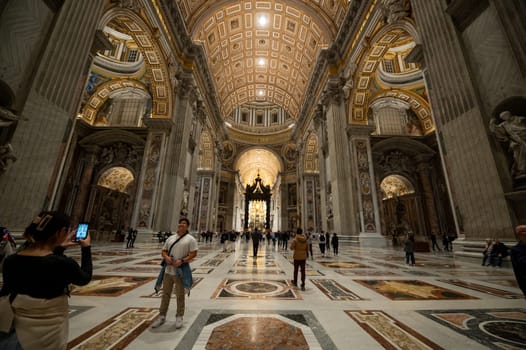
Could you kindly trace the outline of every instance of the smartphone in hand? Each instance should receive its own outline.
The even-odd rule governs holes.
[[[88,232],[88,227],[89,227],[88,223],[79,223],[75,236],[75,241],[78,241],[86,239]]]

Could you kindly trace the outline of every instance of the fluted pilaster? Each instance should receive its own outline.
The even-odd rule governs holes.
[[[332,221],[330,221],[327,229],[333,231],[343,234],[356,234],[358,229],[357,220],[355,216],[354,202],[354,194],[352,193],[349,145],[346,134],[347,124],[347,119],[343,102],[343,94],[341,82],[337,77],[329,79],[322,102],[325,106],[326,113],[327,127],[328,152],[329,164],[331,170],[330,175],[326,180],[331,186],[331,194],[327,199],[327,206],[332,214]]]

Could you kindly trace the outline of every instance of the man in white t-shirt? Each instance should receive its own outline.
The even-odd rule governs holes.
[[[189,292],[192,283],[191,270],[189,264],[197,255],[198,245],[194,237],[188,233],[189,220],[185,218],[179,219],[178,229],[175,235],[170,236],[166,241],[162,249],[162,256],[166,264],[166,269],[163,281],[162,292],[162,298],[160,307],[159,316],[152,325],[152,328],[156,328],[165,323],[173,287],[175,284],[175,291],[177,304],[176,319],[175,325],[177,329],[182,327],[185,308],[185,290]]]

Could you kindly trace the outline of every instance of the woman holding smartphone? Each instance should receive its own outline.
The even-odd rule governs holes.
[[[0,292],[0,296],[8,296],[13,310],[13,321],[14,331],[0,339],[0,348],[5,348],[1,345],[7,342],[25,350],[38,349],[66,349],[68,338],[69,325],[68,320],[69,309],[68,300],[69,293],[68,284],[85,285],[91,281],[92,275],[92,264],[90,238],[87,234],[84,239],[75,240],[76,230],[68,231],[71,222],[67,215],[57,212],[45,212],[39,214],[26,229],[24,235],[33,242],[28,248],[7,258],[4,263],[3,276],[4,285]],[[73,259],[63,255],[65,249],[80,244],[82,256],[80,265]]]

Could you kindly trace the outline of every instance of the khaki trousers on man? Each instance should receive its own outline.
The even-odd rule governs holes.
[[[163,282],[162,297],[160,308],[160,312],[159,312],[161,316],[166,316],[168,309],[174,285],[175,285],[175,292],[176,296],[177,306],[176,316],[183,316],[185,309],[185,294],[182,278],[182,276],[176,276],[166,273],[165,273]]]

